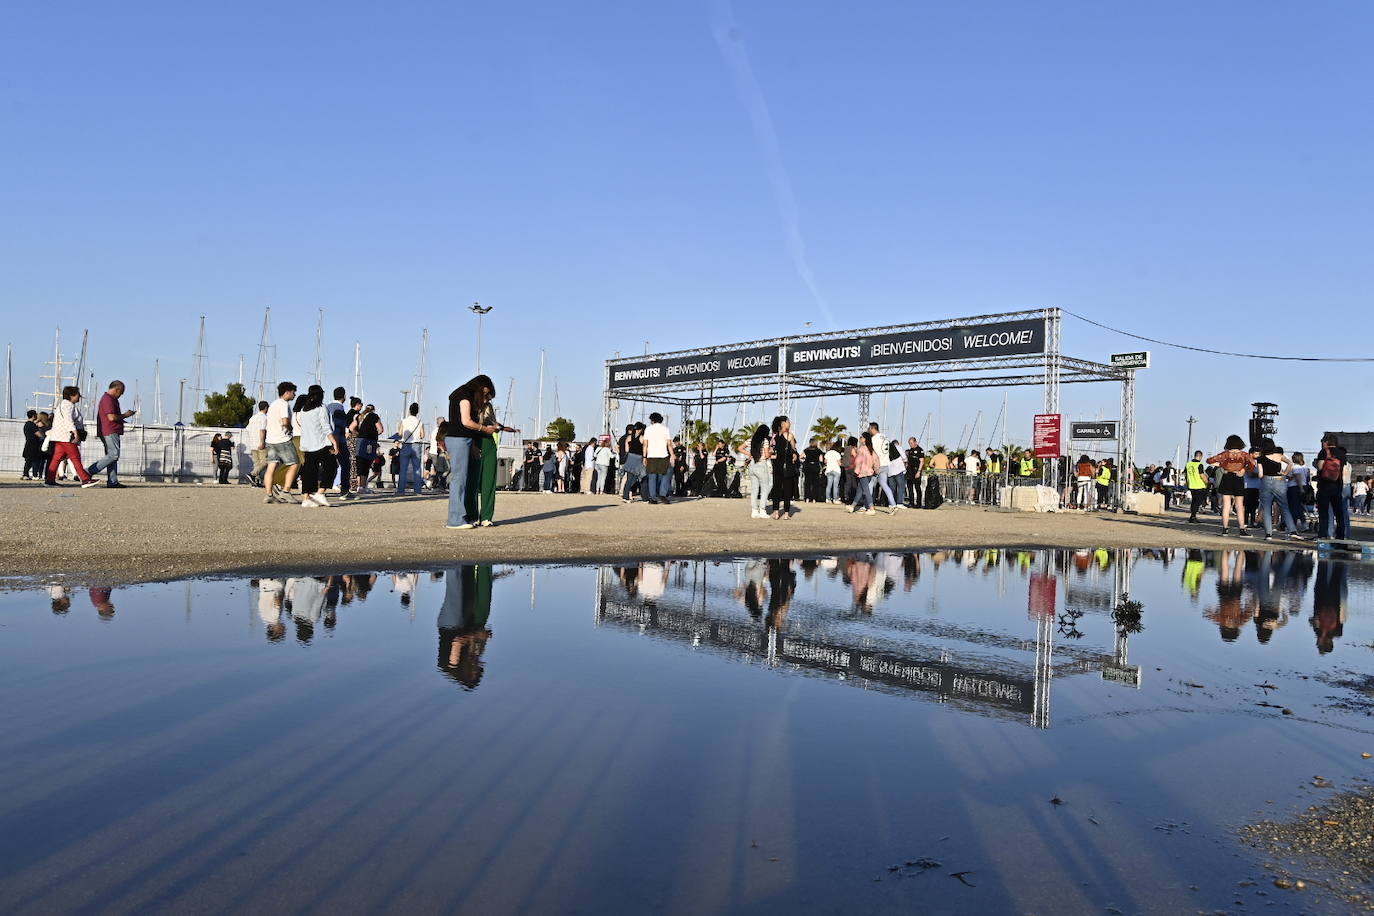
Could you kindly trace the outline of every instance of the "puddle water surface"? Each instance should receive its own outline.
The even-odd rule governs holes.
[[[1175,913],[1275,909],[1346,912],[1370,875],[1319,837],[1289,858],[1247,825],[1296,823],[1310,809],[1356,811],[1333,803],[1374,773],[1374,580],[1367,565],[1320,560],[1308,553],[982,550],[552,568],[480,565],[394,574],[338,571],[307,577],[0,593],[0,910],[7,913],[245,911],[665,912]]]

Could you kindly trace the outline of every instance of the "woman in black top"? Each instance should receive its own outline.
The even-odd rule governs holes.
[[[228,476],[232,468],[234,444],[232,438],[228,435],[216,436],[212,445],[212,449],[218,474],[218,484],[229,484]]]
[[[773,469],[772,518],[776,520],[783,517],[791,519],[793,513],[791,502],[798,475],[798,456],[795,440],[791,432],[790,419],[785,416],[776,416],[772,423],[773,443]]]
[[[30,409],[27,413],[27,419],[23,427],[25,442],[23,450],[23,479],[39,480],[43,479],[45,462],[44,447],[44,438],[47,427],[47,414]]]
[[[1266,438],[1261,443],[1258,460],[1260,481],[1259,497],[1261,517],[1267,541],[1273,538],[1273,507],[1276,501],[1281,510],[1288,539],[1300,539],[1297,533],[1297,527],[1287,499],[1287,476],[1292,463],[1271,439]]]

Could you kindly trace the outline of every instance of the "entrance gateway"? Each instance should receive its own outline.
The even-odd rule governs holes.
[[[1060,385],[1083,382],[1118,382],[1121,386],[1118,468],[1130,469],[1135,449],[1135,369],[1130,365],[1112,365],[1065,356],[1061,349],[1061,309],[1051,308],[779,338],[606,360],[603,391],[603,429],[610,431],[612,410],[621,400],[673,405],[680,409],[682,429],[713,404],[776,403],[779,414],[790,414],[794,399],[855,395],[861,425],[868,421],[872,395],[980,387],[1044,386],[1044,414],[1060,415]],[[1050,481],[1057,480],[1057,459],[1050,463]]]

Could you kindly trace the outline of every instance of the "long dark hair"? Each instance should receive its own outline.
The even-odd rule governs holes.
[[[474,407],[487,405],[494,396],[495,390],[494,384],[489,376],[482,374],[474,376],[460,388],[466,390]],[[493,395],[487,396],[486,391],[491,391]]]
[[[319,384],[309,385],[307,392],[296,400],[295,412],[299,413],[317,409],[323,405],[324,391]]]
[[[870,432],[866,431],[862,433],[861,438],[862,446],[871,453],[876,454],[872,444],[872,436]]]
[[[750,454],[753,461],[760,461],[763,451],[763,444],[770,434],[770,427],[764,424],[760,424],[753,433],[750,444]]]

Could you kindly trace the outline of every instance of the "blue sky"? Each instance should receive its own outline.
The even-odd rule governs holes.
[[[59,321],[70,351],[89,327],[95,372],[135,380],[149,404],[153,359],[161,357],[165,400],[189,371],[199,314],[206,314],[214,385],[236,378],[240,352],[253,368],[263,307],[272,306],[281,374],[302,381],[311,367],[317,309],[326,309],[327,381],[351,383],[353,343],[362,342],[367,396],[389,406],[411,382],[422,326],[431,329],[430,403],[473,372],[473,299],[490,305],[482,363],[503,390],[515,378],[515,423],[530,426],[540,347],[547,351],[546,417],[558,403],[586,434],[598,420],[602,360],[618,351],[670,350],[814,330],[860,327],[1056,305],[1154,336],[1228,349],[1301,355],[1365,356],[1374,264],[1370,251],[1374,8],[1367,4],[599,2],[522,4],[10,4],[0,11],[0,207],[0,310],[15,350],[17,402],[33,387]],[[1252,400],[1278,401],[1283,444],[1311,451],[1322,428],[1370,429],[1368,367],[1227,360],[1152,347],[1156,365],[1140,381],[1141,457],[1172,457],[1192,413],[1201,447],[1243,427]],[[1001,407],[1001,391],[944,395],[944,440],[952,442],[981,409],[983,430]],[[1138,345],[1067,318],[1065,352],[1096,360]],[[1066,388],[1066,414],[1115,418],[1119,391],[1105,385]],[[1042,395],[1036,388],[1012,390],[1010,439],[1026,441]],[[908,397],[908,433],[938,411],[932,395]],[[827,401],[826,413],[852,414],[852,402]]]

